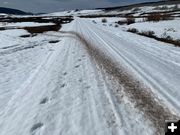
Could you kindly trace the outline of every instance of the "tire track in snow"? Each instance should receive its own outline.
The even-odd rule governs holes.
[[[133,101],[131,102],[135,102],[136,107],[143,112],[146,117],[153,123],[157,130],[156,134],[163,134],[164,132],[164,123],[166,119],[177,119],[177,116],[176,116],[158,100],[156,96],[151,93],[151,89],[147,90],[149,88],[145,88],[142,83],[135,79],[130,75],[121,67],[118,66],[120,65],[116,65],[111,58],[107,57],[107,55],[103,52],[94,47],[94,45],[93,45],[80,34],[74,31],[71,31],[67,32],[61,32],[64,33],[69,33],[76,36],[77,39],[84,44],[91,57],[99,66],[102,70],[103,70],[112,78],[119,83],[119,86],[123,85],[123,86],[125,90],[124,91],[128,97]]]
[[[108,128],[112,128],[111,130],[112,134],[116,135],[118,133],[125,134],[123,130],[121,128],[119,131],[119,129],[121,126],[121,120],[118,120],[119,124],[118,124],[120,127],[117,126],[115,122],[117,120],[114,120],[114,115],[116,116],[115,118],[118,119],[120,118],[117,115],[117,112],[110,96],[108,93],[103,91],[97,96],[97,92],[92,92],[95,90],[89,90],[87,91],[86,92],[86,96],[88,93],[87,99],[88,97],[88,105],[91,112],[92,110],[93,116],[90,112],[89,116],[91,116],[91,119],[89,119],[93,122],[90,122],[95,124],[91,125],[92,129],[90,130],[94,132],[95,133],[99,132],[98,129],[103,129],[102,126],[104,124],[97,124],[96,122],[100,120],[98,117],[105,117],[102,119],[106,120],[108,127],[106,130],[110,130]],[[95,80],[100,84],[96,89],[95,91],[99,90],[108,89],[105,87],[108,87],[104,84],[104,80],[102,80],[102,78],[98,76]],[[102,112],[99,112],[97,107],[97,103],[99,98],[102,100],[104,100],[104,102],[100,103],[102,105],[100,105],[103,110]],[[79,41],[74,35],[70,33],[72,35],[69,37],[73,37],[76,41],[78,44],[75,46],[81,46],[81,50],[82,48],[82,46],[84,50],[84,47],[81,45],[79,45]],[[83,70],[84,76],[84,77],[88,76],[87,71],[86,72],[84,68],[80,71],[80,74]],[[89,80],[87,77],[85,83],[91,84],[92,82],[92,80]],[[92,87],[88,86],[85,86],[84,89],[89,89]],[[61,33],[67,34],[70,32],[62,32]],[[104,103],[105,101],[107,105],[104,106]],[[93,125],[99,126],[95,128]],[[94,69],[95,71],[94,72],[98,71],[96,70],[98,69]],[[94,65],[94,63],[93,63],[90,65]],[[102,115],[102,113],[103,111],[104,115]],[[100,95],[102,96],[99,97],[99,95]],[[105,132],[103,131],[102,131],[100,132]],[[127,135],[127,130],[126,133]],[[73,65],[72,63],[71,65]],[[94,66],[92,67],[94,68]],[[73,78],[72,76],[71,78]],[[89,63],[88,64],[89,66]],[[76,69],[76,66],[75,67]]]
[[[143,53],[143,49],[140,49],[139,44],[138,46],[131,41],[133,45],[131,46],[131,50],[134,50],[135,53],[134,53],[128,49],[130,47],[126,47],[127,43],[131,43],[129,41],[120,39],[121,44],[123,44],[119,47],[115,45],[115,44],[111,42],[114,40],[118,41],[119,37],[117,38],[113,32],[113,34],[108,32],[105,34],[107,38],[107,40],[105,40],[100,36],[103,30],[96,28],[100,31],[97,33],[88,28],[92,33],[96,35],[97,39],[104,43],[105,48],[109,49],[109,50],[115,54],[117,54],[117,57],[122,59],[126,65],[127,65],[133,69],[138,75],[142,77],[145,83],[151,87],[152,87],[153,92],[161,96],[162,99],[167,100],[166,104],[167,104],[172,107],[171,108],[177,112],[179,112],[180,108],[180,107],[177,101],[178,95],[176,86],[178,86],[178,82],[175,79],[175,83],[169,79],[167,78],[171,78],[174,73],[171,71],[176,71],[175,66],[177,69],[177,64],[176,62],[176,66],[171,64],[167,62],[170,58],[166,56],[166,61],[165,63],[163,59],[165,58],[165,56],[162,60],[162,56],[154,57],[146,52]],[[142,65],[147,64],[146,62],[144,63],[143,59],[140,59],[144,57],[147,61],[148,60],[148,56],[151,60],[150,64],[152,61],[153,63],[152,67],[153,66],[161,66],[158,68],[153,68],[156,70],[146,70],[148,69]],[[159,78],[159,76],[151,73],[162,69],[159,69],[164,67],[166,68],[166,72],[160,72],[161,74],[161,78]],[[142,57],[136,57],[137,53],[137,50],[139,55],[140,53]],[[178,73],[172,77],[177,78],[178,78]],[[165,49],[160,48],[163,52]],[[168,86],[165,82],[166,82],[170,83],[169,84]],[[132,60],[133,57],[137,59]],[[138,58],[140,62],[136,61]],[[164,77],[163,74],[167,74]],[[173,59],[169,61],[174,61]],[[110,40],[109,36],[110,37],[112,38]],[[147,48],[150,49],[150,48],[151,47]],[[157,51],[160,52],[160,51],[161,50]],[[176,87],[171,87],[174,86]]]

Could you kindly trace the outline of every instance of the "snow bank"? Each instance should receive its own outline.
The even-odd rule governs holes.
[[[11,46],[19,43],[18,35],[19,36],[29,34],[26,30],[20,29],[15,29],[13,30],[8,30],[0,31],[0,48]]]
[[[54,25],[54,23],[44,23],[30,22],[20,22],[16,23],[6,23],[2,24],[1,22],[0,26],[3,25],[1,26],[12,27],[22,27],[35,26],[41,26],[50,25]]]
[[[135,23],[125,27],[130,28],[135,28],[139,30],[140,31],[154,31],[156,36],[160,37],[164,37],[169,35],[170,36],[174,38],[175,39],[180,39],[180,20],[168,20],[168,21],[152,22],[147,22]]]

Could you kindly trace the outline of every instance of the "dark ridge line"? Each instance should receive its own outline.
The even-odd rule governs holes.
[[[116,10],[126,10],[131,9],[136,7],[149,6],[157,6],[169,4],[169,5],[172,4],[180,4],[180,1],[176,0],[170,0],[172,1],[163,0],[165,1],[150,2],[145,2],[141,3],[133,4],[122,6],[111,7],[97,8],[95,9],[99,9],[107,11]]]

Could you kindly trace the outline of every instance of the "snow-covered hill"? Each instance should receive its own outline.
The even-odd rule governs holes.
[[[145,15],[149,13],[156,12],[169,12],[176,15],[180,16],[179,12],[180,10],[180,1],[178,5],[178,3],[176,4],[164,5],[152,6],[146,6],[134,7],[126,9],[122,8],[118,9],[107,10],[103,9],[93,10],[74,10],[58,12],[47,14],[44,15],[57,16],[85,16],[92,15],[90,16],[107,15],[115,15],[124,16],[130,14],[134,16],[140,16]]]

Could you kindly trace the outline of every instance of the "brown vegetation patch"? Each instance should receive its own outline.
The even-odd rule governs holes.
[[[129,25],[135,23],[135,18],[134,17],[130,15],[131,16],[126,16],[126,19],[121,20],[117,22],[119,25],[124,25],[125,24]]]
[[[165,14],[160,13],[156,12],[158,13],[152,13],[147,16],[146,21],[150,21],[157,22],[163,20],[171,20],[175,18],[170,15],[171,14],[163,13]]]
[[[49,31],[59,31],[61,27],[61,25],[48,25],[44,26],[38,26],[28,27],[24,27],[24,29],[28,31],[28,32],[32,34],[35,33],[41,33]]]

